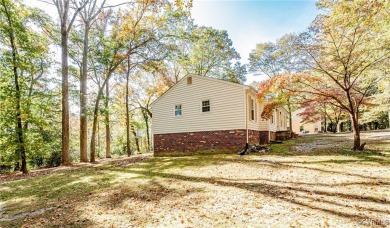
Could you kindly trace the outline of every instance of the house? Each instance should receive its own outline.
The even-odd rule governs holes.
[[[152,103],[152,110],[153,114],[152,123],[152,131],[154,140],[154,151],[155,155],[162,155],[177,152],[205,151],[210,152],[227,152],[237,151],[245,147],[246,143],[253,144],[262,144],[267,143],[271,140],[275,140],[277,132],[283,131],[287,131],[287,111],[282,107],[275,108],[273,116],[268,120],[261,119],[261,113],[263,109],[264,103],[257,102],[256,95],[257,91],[249,86],[212,78],[192,74],[188,74],[176,84]]]
[[[304,111],[304,109],[302,108],[297,110],[292,113],[292,131],[299,134],[315,134],[320,132],[322,124],[321,125],[321,120],[316,121],[318,122],[310,123],[302,123],[303,118],[300,116],[298,115]]]

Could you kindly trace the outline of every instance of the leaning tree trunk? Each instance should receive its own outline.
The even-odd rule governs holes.
[[[137,136],[137,134],[133,125],[131,125],[131,130],[135,139],[135,141],[136,147],[138,152],[140,152],[140,147],[139,140]]]
[[[98,116],[97,127],[97,134],[96,132],[97,136],[97,148],[98,148],[97,150],[98,158],[101,151],[102,151],[101,148],[101,144],[100,129],[100,125],[99,118]]]
[[[96,143],[96,134],[98,117],[98,113],[100,100],[103,94],[102,89],[103,87],[99,89],[99,90],[97,98],[95,102],[94,114],[93,118],[93,122],[91,138],[90,151],[90,162],[92,163],[96,161],[95,159],[96,147],[95,149]]]
[[[87,70],[88,53],[89,25],[88,20],[85,25],[83,49],[82,66],[82,68],[80,78],[80,162],[88,162],[87,153],[87,78],[88,68]]]
[[[109,109],[109,82],[107,79],[106,87],[106,91],[105,108],[105,117],[106,135],[106,158],[111,158],[110,141],[111,140],[110,127]]]
[[[90,162],[95,162],[96,146],[96,133],[97,127],[98,115],[100,100],[101,99],[103,95],[103,91],[106,86],[106,85],[112,74],[112,71],[110,71],[107,75],[106,79],[104,80],[103,85],[99,88],[97,97],[95,103],[93,118],[92,130],[90,147]]]

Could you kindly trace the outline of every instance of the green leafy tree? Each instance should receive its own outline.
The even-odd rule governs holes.
[[[56,125],[51,121],[55,121],[54,108],[58,107],[55,99],[50,95],[54,94],[48,90],[49,85],[55,86],[54,80],[47,77],[48,69],[51,64],[49,54],[49,40],[38,27],[44,27],[50,24],[48,16],[36,9],[27,6],[18,1],[1,0],[0,5],[0,32],[2,52],[0,59],[1,64],[0,93],[0,104],[2,108],[0,114],[0,124],[1,128],[0,137],[0,147],[3,154],[1,159],[10,154],[10,151],[15,151],[14,156],[8,157],[16,163],[17,170],[21,160],[21,171],[27,174],[27,166],[28,154],[31,159],[45,154],[45,150],[58,140],[48,135],[50,134],[57,135],[53,131]],[[50,111],[48,114],[43,111]],[[46,151],[54,151],[50,149]]]
[[[241,82],[245,81],[244,73],[245,75],[245,66],[234,64],[241,58],[233,46],[233,43],[228,36],[227,30],[218,30],[210,27],[198,26],[194,26],[187,35],[187,38],[190,43],[189,51],[181,58],[181,64],[187,73],[192,73],[204,76],[219,78],[232,79],[232,81]],[[241,74],[236,77],[232,78],[232,71],[235,74]]]

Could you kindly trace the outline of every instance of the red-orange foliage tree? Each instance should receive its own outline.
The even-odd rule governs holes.
[[[303,108],[303,111],[297,115],[302,116],[302,123],[314,123],[319,121],[323,121],[324,131],[327,131],[328,124],[330,124],[332,133],[337,133],[337,127],[341,119],[345,117],[343,109],[342,109],[336,105],[334,105],[332,100],[327,100],[317,96],[306,100],[302,103],[301,108]]]
[[[299,94],[295,93],[293,88],[297,86],[293,82],[292,77],[299,74],[278,74],[273,76],[267,80],[261,82],[258,89],[259,93],[257,95],[259,101],[263,101],[265,97],[270,96],[273,98],[264,106],[262,114],[261,115],[263,119],[267,119],[271,118],[273,109],[278,106],[286,106],[289,113],[290,122],[289,120],[289,129],[292,130],[292,123],[291,119],[293,110],[299,107],[301,98]]]
[[[390,57],[390,49],[388,45],[390,37],[388,33],[389,20],[385,19],[390,17],[390,4],[382,1],[357,1],[321,1],[319,5],[328,10],[328,14],[317,17],[309,31],[300,35],[296,48],[301,51],[302,61],[312,69],[311,74],[302,74],[294,80],[301,86],[294,92],[318,96],[332,101],[332,104],[346,111],[350,116],[354,133],[354,150],[362,150],[365,145],[361,146],[359,123],[362,106],[367,102],[367,98],[374,92],[378,82],[388,75],[382,66]]]

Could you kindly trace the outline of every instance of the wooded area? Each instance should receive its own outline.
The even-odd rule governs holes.
[[[40,167],[66,166],[76,162],[95,162],[98,157],[110,158],[112,154],[130,156],[135,153],[150,152],[152,148],[151,123],[152,113],[150,106],[153,100],[189,73],[241,83],[246,81],[247,69],[251,73],[268,75],[270,80],[252,84],[259,88],[258,98],[262,99],[266,94],[273,94],[275,101],[267,105],[262,117],[269,118],[269,111],[277,105],[285,105],[290,114],[300,107],[305,108],[304,119],[308,122],[323,118],[331,124],[332,132],[341,120],[348,120],[354,133],[354,150],[362,150],[360,131],[368,126],[389,128],[390,100],[390,32],[390,3],[386,1],[335,1],[321,0],[317,4],[323,13],[317,17],[308,30],[299,34],[287,34],[274,43],[259,43],[251,53],[248,65],[242,64],[227,31],[196,25],[190,15],[191,1],[182,0],[174,1],[141,0],[119,3],[115,1],[97,0],[41,0],[57,10],[57,18],[52,18],[44,11],[25,4],[22,0],[0,0],[0,163],[3,170],[19,170],[27,174],[28,169]]]

